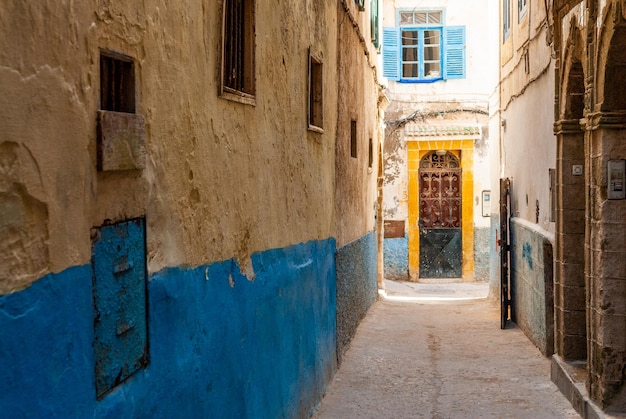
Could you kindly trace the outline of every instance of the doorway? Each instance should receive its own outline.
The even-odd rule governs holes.
[[[420,278],[462,278],[462,206],[461,183],[462,170],[458,158],[448,151],[442,150],[428,152],[420,161],[419,176],[419,218],[418,222],[420,246]]]
[[[433,278],[432,273],[423,270],[421,260],[423,239],[428,237],[420,237],[420,222],[422,218],[420,196],[421,173],[431,169],[458,170],[458,194],[457,205],[459,217],[458,232],[457,232],[461,250],[454,253],[461,258],[461,274],[450,277],[460,279],[464,282],[470,282],[474,280],[474,175],[474,138],[467,137],[462,139],[437,139],[433,137],[417,138],[407,142],[408,178],[408,242],[409,276],[411,281],[420,282],[422,278]],[[423,163],[426,166],[436,166],[442,164],[455,167],[440,168],[434,167],[421,167]],[[433,155],[437,156],[437,162],[433,162]],[[430,233],[443,233],[443,231],[434,232]],[[437,155],[438,150],[442,156]]]

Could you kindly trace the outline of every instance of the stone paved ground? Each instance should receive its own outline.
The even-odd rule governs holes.
[[[314,418],[395,418],[579,418],[577,414],[550,380],[550,364],[530,342],[521,331],[513,326],[505,330],[500,329],[497,302],[485,299],[463,299],[487,294],[487,284],[472,287],[468,284],[408,284],[388,283],[387,291],[393,300],[379,301],[373,306],[360,326],[337,374]]]

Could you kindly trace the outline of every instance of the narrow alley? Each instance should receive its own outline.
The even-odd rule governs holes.
[[[537,418],[604,417],[596,412],[626,415],[626,0],[142,0],[29,1],[7,0],[0,3],[0,419],[170,419]]]
[[[361,324],[337,374],[314,417],[318,419],[359,418],[579,418],[577,414],[549,378],[549,362],[516,326],[510,322],[506,330],[500,330],[498,308],[495,301],[486,298],[487,288],[485,283],[421,284],[386,281],[388,295],[373,305],[368,315]]]

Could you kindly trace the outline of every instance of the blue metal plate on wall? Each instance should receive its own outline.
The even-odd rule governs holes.
[[[148,363],[148,346],[146,317],[146,306],[145,219],[141,218],[98,228],[94,231],[92,261],[93,279],[94,318],[95,337],[94,341],[96,384],[96,391],[98,399]]]

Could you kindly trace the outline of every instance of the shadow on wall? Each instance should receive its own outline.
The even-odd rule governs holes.
[[[371,232],[362,237],[337,249],[336,258],[337,292],[337,360],[339,364],[353,337],[360,322],[365,316],[370,306],[376,301],[378,293],[377,286],[377,244],[375,232]]]

